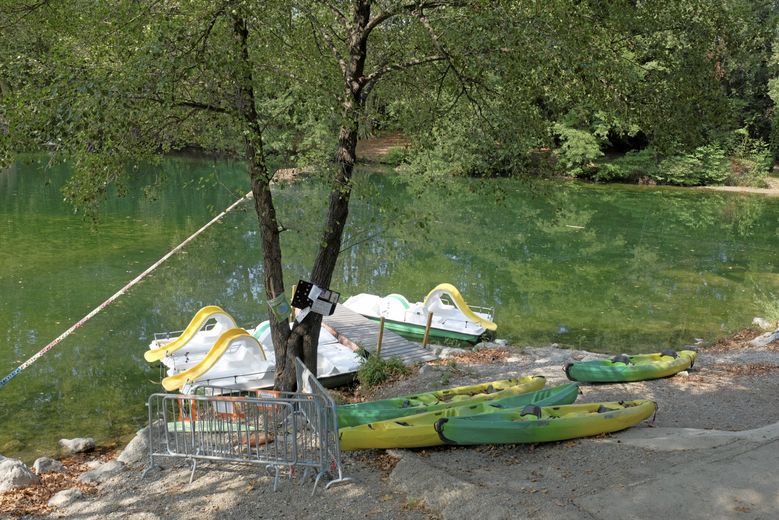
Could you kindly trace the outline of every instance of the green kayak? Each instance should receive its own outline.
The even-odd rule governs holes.
[[[463,417],[441,418],[435,424],[435,428],[442,441],[448,444],[463,445],[533,443],[556,441],[595,435],[622,430],[635,425],[654,414],[658,406],[654,401],[644,400],[610,402],[541,407],[529,404],[521,411],[486,414]]]
[[[467,405],[453,406],[430,412],[343,428],[339,429],[340,447],[343,450],[366,449],[413,448],[436,446],[444,444],[433,426],[437,420],[444,417],[462,417],[483,414],[498,413],[512,409],[519,409],[526,405],[549,406],[574,403],[578,395],[579,387],[575,382],[523,394]]]
[[[487,400],[492,400],[542,389],[546,381],[543,376],[522,376],[522,377],[423,393],[361,403],[357,403],[337,406],[338,427],[347,427],[437,410],[455,405],[465,405]]]
[[[671,376],[681,371],[692,367],[695,361],[697,353],[689,350],[684,350],[677,352],[673,350],[667,350],[660,353],[636,355],[629,356],[623,353],[610,359],[597,360],[570,363],[563,368],[568,378],[573,381],[600,383],[629,382],[661,378]]]

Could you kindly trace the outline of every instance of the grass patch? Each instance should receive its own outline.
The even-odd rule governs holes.
[[[367,388],[375,387],[389,380],[395,379],[410,374],[410,369],[398,358],[383,359],[377,356],[369,356],[363,363],[358,371],[357,376],[360,384]]]

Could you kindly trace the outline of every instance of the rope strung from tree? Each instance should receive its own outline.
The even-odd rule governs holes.
[[[237,200],[222,212],[178,245],[106,300],[77,322],[55,339],[18,367],[0,380],[0,390],[16,376],[56,346],[63,340],[130,289],[172,256],[212,225],[221,219],[246,199],[252,197],[252,192],[249,192]]]

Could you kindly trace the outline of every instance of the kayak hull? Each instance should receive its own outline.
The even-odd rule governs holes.
[[[434,427],[437,420],[446,417],[463,417],[481,414],[500,413],[506,410],[520,408],[526,405],[549,406],[574,403],[580,391],[576,383],[569,383],[564,385],[513,396],[461,406],[454,406],[434,411],[388,420],[375,422],[339,429],[340,448],[345,451],[359,449],[415,448],[436,446],[444,444]]]
[[[659,353],[629,356],[629,363],[607,359],[570,363],[564,368],[568,378],[573,381],[597,383],[607,383],[630,382],[655,379],[672,376],[681,371],[692,367],[698,354],[693,351],[683,350],[676,353],[676,357]]]
[[[635,425],[648,418],[656,412],[657,406],[653,400],[632,401],[580,404],[546,407],[540,409],[540,418],[532,414],[521,415],[521,412],[508,412],[478,415],[470,417],[441,418],[436,422],[435,427],[442,441],[448,444],[458,445],[535,443],[559,441],[608,433],[623,430]]]
[[[541,389],[545,383],[545,378],[541,376],[523,376],[523,377],[497,381],[387,399],[358,403],[337,406],[338,424],[339,428],[398,418],[425,412],[435,411],[456,405],[474,404],[482,401],[493,400],[534,391]]]

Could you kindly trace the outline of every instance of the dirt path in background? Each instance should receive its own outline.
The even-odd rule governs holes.
[[[734,186],[710,186],[700,187],[703,189],[718,191],[722,191],[746,193],[751,193],[762,194],[773,197],[779,196],[779,178],[771,177],[767,177],[766,181],[769,186],[766,188],[758,188]]]
[[[406,137],[399,132],[389,132],[376,137],[360,140],[357,147],[357,156],[359,160],[369,162],[380,162],[382,158],[386,155],[391,148],[403,148],[408,146],[410,142]]]

